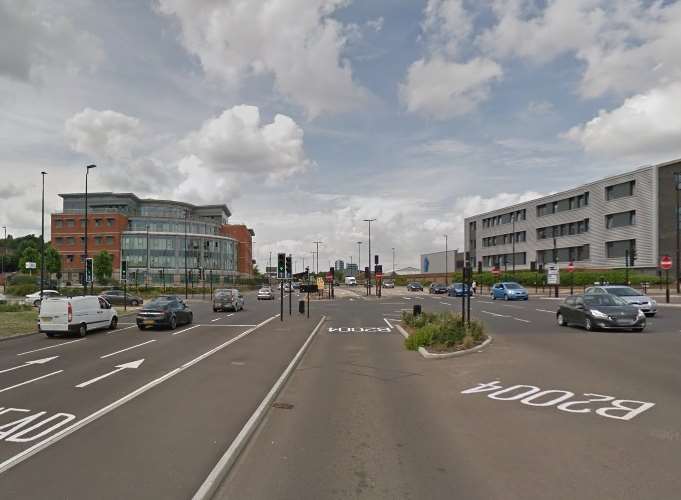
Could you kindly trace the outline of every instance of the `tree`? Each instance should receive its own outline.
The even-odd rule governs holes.
[[[39,269],[39,261],[40,255],[38,251],[34,246],[30,245],[25,245],[20,253],[19,262],[19,268],[22,272],[28,274],[30,271],[32,274],[32,270],[28,270],[25,266],[26,262],[32,262],[36,263],[36,269]]]
[[[254,264],[252,269],[252,273],[254,277],[259,277],[261,274],[257,265],[258,264]]]
[[[45,268],[48,273],[53,274],[60,273],[62,265],[61,257],[58,251],[48,242],[45,247]]]
[[[93,265],[94,267],[94,273],[96,280],[100,283],[104,283],[110,279],[113,273],[113,256],[104,250],[94,257]]]

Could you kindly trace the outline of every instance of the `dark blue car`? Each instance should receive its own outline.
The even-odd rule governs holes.
[[[448,290],[448,296],[453,297],[461,297],[465,295],[472,295],[472,291],[466,284],[460,283],[453,283]]]

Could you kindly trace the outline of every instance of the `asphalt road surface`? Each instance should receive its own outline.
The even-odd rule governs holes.
[[[679,498],[681,479],[676,471],[681,460],[681,308],[663,305],[644,333],[594,332],[556,325],[557,300],[541,299],[510,303],[477,296],[472,302],[472,315],[484,321],[495,340],[482,352],[435,362],[405,350],[397,328],[401,312],[419,302],[425,311],[461,310],[461,299],[388,289],[381,300],[363,297],[362,290],[340,288],[335,301],[313,301],[310,320],[296,314],[279,321],[279,302],[258,302],[248,293],[245,312],[213,314],[209,303],[194,301],[195,324],[172,331],[140,331],[123,318],[118,331],[93,333],[84,339],[32,336],[0,342],[0,490],[3,498],[113,498],[191,499],[325,314],[326,319],[250,441],[216,491],[215,498],[255,499],[390,498],[532,499]]]

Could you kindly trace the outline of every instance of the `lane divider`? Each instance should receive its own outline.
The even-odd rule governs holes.
[[[383,318],[385,323],[387,324],[390,329],[394,328],[392,324],[391,324],[387,318]]]
[[[156,342],[156,339],[153,339],[127,348],[111,353],[101,356],[100,355],[100,359],[102,359],[110,357],[120,353],[128,351],[137,347],[138,347],[154,342]]]
[[[131,325],[133,326],[129,326],[125,328],[108,331],[105,335],[111,334],[127,330],[133,328],[137,326],[136,324]]]
[[[512,316],[508,315],[504,315],[483,310],[480,312],[497,317],[500,317],[509,318]]]
[[[203,325],[198,324],[182,330],[172,333],[173,336],[176,335],[180,334],[185,332],[199,327]]]
[[[65,345],[85,340],[87,339],[83,338],[81,339],[74,340],[72,341],[64,342],[46,347],[33,350],[24,352],[22,353],[16,355],[20,356],[40,351],[48,349],[54,348]]]
[[[536,311],[549,313],[554,314],[555,314],[555,311],[553,311],[542,309],[535,309]]]
[[[64,371],[65,370],[58,370],[39,377],[34,378],[14,385],[1,389],[0,388],[0,393],[19,387],[39,380],[55,375]]]

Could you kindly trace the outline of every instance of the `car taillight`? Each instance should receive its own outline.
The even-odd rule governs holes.
[[[67,308],[68,322],[71,322],[73,318],[73,312],[71,303],[69,301]]]

